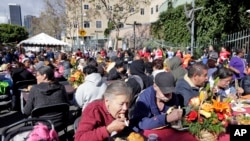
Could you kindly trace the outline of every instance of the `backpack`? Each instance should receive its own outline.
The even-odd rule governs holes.
[[[244,91],[244,95],[249,94],[250,94],[250,76],[248,75],[244,77],[243,77],[240,83],[240,87],[242,87]]]

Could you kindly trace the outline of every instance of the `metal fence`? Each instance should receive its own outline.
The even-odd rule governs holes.
[[[209,43],[215,45],[228,47],[229,49],[234,50],[240,48],[245,50],[247,54],[250,50],[250,42],[249,44],[250,38],[250,29],[245,29],[247,30],[244,30],[237,32],[227,35],[226,39],[222,41],[219,41],[215,39],[211,42]]]

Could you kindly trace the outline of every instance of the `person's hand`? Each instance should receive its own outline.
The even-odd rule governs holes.
[[[240,71],[237,69],[235,69],[235,72],[236,74],[240,74]]]
[[[126,125],[124,121],[125,120],[117,119],[113,121],[106,127],[107,131],[111,134],[113,131],[117,131],[118,132],[124,129]]]
[[[241,95],[242,94],[244,93],[244,89],[240,87],[237,88],[237,93]]]
[[[170,114],[166,115],[166,119],[168,123],[169,123],[180,120],[182,118],[183,110],[181,109],[174,109]]]

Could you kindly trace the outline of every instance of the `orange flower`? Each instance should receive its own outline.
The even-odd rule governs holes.
[[[229,104],[226,102],[220,102],[216,100],[213,99],[212,101],[213,103],[213,107],[216,112],[227,112],[230,108]]]

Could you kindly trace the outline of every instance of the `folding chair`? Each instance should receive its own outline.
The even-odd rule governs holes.
[[[21,94],[20,89],[26,88],[30,85],[32,85],[37,84],[37,80],[33,79],[29,80],[17,81],[13,86],[13,94],[14,98],[13,107],[15,110],[19,111],[21,110],[21,106],[24,105],[23,101],[24,100],[19,98],[21,98],[20,95]]]
[[[48,128],[54,130],[54,126],[52,122],[52,121],[40,118],[41,119],[33,118],[29,118],[27,119],[26,119],[19,121],[4,128],[2,132],[1,141],[11,141],[9,140],[16,141],[23,141],[27,139],[29,135],[30,132],[32,131],[35,124],[35,123],[40,122],[41,122],[48,126]]]
[[[67,133],[67,129],[69,118],[69,104],[65,103],[59,103],[61,104],[57,104],[45,106],[37,108],[36,107],[33,111],[32,109],[31,116],[33,118],[43,118],[52,121],[55,127],[55,130],[58,132],[62,130],[64,130],[65,133]]]

